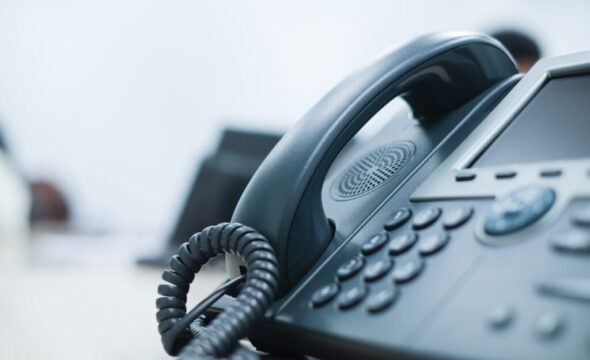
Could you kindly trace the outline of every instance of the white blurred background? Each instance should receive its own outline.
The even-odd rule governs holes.
[[[538,39],[546,57],[590,49],[589,1],[341,1],[255,1],[53,0],[0,0],[0,124],[18,168],[28,179],[47,178],[63,189],[73,211],[74,223],[99,227],[115,231],[146,231],[164,235],[172,228],[200,159],[214,148],[221,129],[229,125],[241,128],[283,132],[338,81],[384,49],[425,33],[443,30],[471,30],[487,32],[505,28],[523,29]]]

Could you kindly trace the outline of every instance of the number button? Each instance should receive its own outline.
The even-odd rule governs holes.
[[[337,277],[341,280],[345,280],[352,277],[360,271],[364,265],[364,259],[359,256],[351,259],[344,263],[340,267],[337,271]]]
[[[359,303],[367,294],[367,289],[365,285],[357,285],[343,293],[338,300],[338,306],[342,309],[348,309],[353,307]]]
[[[411,210],[407,208],[404,208],[397,210],[388,221],[384,224],[384,228],[389,231],[394,230],[400,227],[410,219],[411,215]]]
[[[389,259],[381,259],[368,265],[364,272],[364,277],[366,281],[374,281],[382,277],[391,269],[393,265],[393,261]]]
[[[365,255],[368,255],[373,253],[377,251],[387,242],[389,238],[387,234],[386,233],[382,233],[373,236],[363,244],[361,248],[361,252]]]
[[[424,266],[424,262],[421,259],[417,258],[405,262],[402,264],[396,267],[393,273],[393,278],[395,282],[400,283],[404,283],[409,281],[415,278],[422,270]]]
[[[322,287],[315,291],[311,299],[312,305],[315,307],[319,307],[329,302],[337,295],[339,291],[339,287],[337,283],[333,283]]]
[[[442,249],[448,242],[450,237],[447,233],[443,232],[430,236],[422,240],[420,244],[418,249],[421,255],[427,256],[435,253]]]
[[[397,298],[398,292],[396,287],[392,286],[391,288],[386,288],[379,291],[375,294],[370,297],[367,302],[367,311],[374,313],[382,311],[389,307],[395,300]]]
[[[414,233],[407,233],[395,237],[389,244],[388,248],[389,254],[394,255],[398,255],[403,253],[411,248],[416,242],[418,238],[418,235]]]
[[[461,207],[454,210],[447,214],[443,219],[443,227],[446,229],[454,229],[464,224],[470,219],[473,214],[473,208],[465,206],[466,207]]]
[[[424,229],[428,227],[437,221],[443,211],[439,208],[430,208],[421,211],[415,216],[412,225],[414,229]]]

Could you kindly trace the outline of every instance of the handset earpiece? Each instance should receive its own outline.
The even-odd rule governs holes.
[[[330,243],[333,231],[322,206],[321,191],[325,176],[335,158],[346,144],[375,113],[395,97],[402,96],[411,107],[415,117],[424,121],[457,108],[492,85],[517,73],[515,64],[508,52],[496,41],[488,36],[470,33],[444,33],[424,36],[385,54],[346,78],[319,101],[279,142],[261,165],[244,191],[231,220],[253,227],[266,236],[274,246],[279,263],[280,279],[279,296],[284,294],[306,274]],[[231,274],[239,273],[237,260],[228,258],[228,268]]]

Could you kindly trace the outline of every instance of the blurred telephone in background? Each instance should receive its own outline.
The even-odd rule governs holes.
[[[157,300],[159,329],[165,350],[184,359],[216,357],[245,358],[256,356],[235,344],[245,335],[260,351],[330,358],[448,358],[581,359],[590,357],[590,92],[590,52],[542,60],[525,77],[518,73],[511,57],[500,44],[488,36],[465,33],[444,33],[425,36],[387,53],[346,78],[316,104],[275,146],[244,190],[230,222],[210,227],[192,236],[172,258]],[[209,258],[226,252],[230,279],[195,309],[186,312],[186,295],[195,274]],[[412,113],[393,116],[389,124],[373,137],[342,152],[356,132],[397,96],[404,99]]]
[[[273,147],[279,140],[282,135],[227,128],[223,131],[217,147],[214,153],[204,159],[197,169],[187,197],[163,253],[154,257],[143,258],[138,261],[142,264],[151,264],[158,265],[166,264],[171,256],[181,244],[193,234],[199,231],[208,225],[229,220],[238,201],[244,189],[258,167]]]

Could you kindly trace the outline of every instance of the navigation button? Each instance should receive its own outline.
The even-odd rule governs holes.
[[[441,208],[435,207],[433,208],[429,208],[421,211],[415,215],[412,225],[414,229],[422,229],[426,228],[436,222],[440,216],[442,212]]]
[[[384,224],[384,228],[389,231],[397,229],[409,220],[412,214],[410,209],[406,208],[401,208],[396,211],[388,221]]]
[[[504,235],[522,229],[536,221],[546,213],[551,207],[555,200],[555,193],[549,188],[538,186],[528,186],[512,192],[496,201],[492,206],[486,217],[484,224],[484,229],[487,234],[494,235]]]

